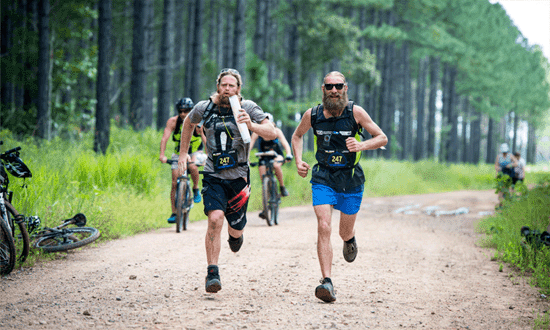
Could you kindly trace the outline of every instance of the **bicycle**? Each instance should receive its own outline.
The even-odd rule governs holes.
[[[187,230],[189,223],[189,216],[190,210],[193,205],[193,200],[191,196],[191,191],[190,178],[185,173],[177,178],[176,194],[175,198],[176,216],[176,232],[179,233],[183,230]],[[176,160],[171,160],[167,160],[167,164],[176,164],[179,162]]]
[[[278,185],[274,170],[274,162],[285,163],[285,160],[280,161],[275,159],[278,155],[274,150],[264,152],[259,152],[255,154],[256,157],[265,159],[266,172],[262,177],[262,202],[263,210],[261,214],[265,216],[268,226],[278,225],[278,213],[279,205],[281,202],[281,197],[278,191]],[[250,166],[260,166],[259,162],[257,163],[251,163]]]
[[[28,228],[28,232],[31,234],[31,238],[34,242],[33,247],[41,249],[46,252],[59,252],[66,251],[84,246],[91,243],[100,237],[100,231],[92,227],[85,227],[87,220],[86,215],[79,213],[71,218],[64,220],[62,224],[53,228],[46,227],[40,228],[41,221],[38,216],[31,216],[26,218],[25,222]],[[65,228],[70,225],[75,225],[78,227],[69,228]]]
[[[22,147],[17,147],[0,154],[0,210],[2,226],[0,236],[0,274],[9,274],[15,266],[16,261],[24,262],[28,256],[30,248],[30,241],[26,226],[24,222],[24,217],[18,213],[11,203],[12,202],[13,192],[9,190],[9,179],[6,170],[15,177],[22,178],[32,177],[31,172],[19,156],[19,151]],[[0,145],[4,143],[0,140]],[[7,237],[11,235],[11,240]]]

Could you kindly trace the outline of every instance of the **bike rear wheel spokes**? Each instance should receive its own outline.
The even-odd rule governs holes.
[[[16,256],[16,252],[14,243],[10,228],[4,220],[5,219],[0,219],[0,275],[6,275],[10,273],[15,266]]]
[[[75,227],[53,232],[47,232],[37,239],[34,245],[35,247],[40,248],[46,252],[59,252],[77,248],[88,244],[96,240],[101,235],[98,229],[90,227]]]
[[[28,232],[26,227],[26,223],[23,216],[19,215],[18,211],[8,202],[6,200],[5,204],[8,215],[8,220],[10,224],[12,230],[12,234],[15,246],[17,260],[22,263],[26,260],[29,254],[30,248],[30,240]]]
[[[266,218],[267,224],[270,226],[274,225],[273,224],[271,220],[271,214],[270,216],[271,210],[270,205],[272,180],[270,176],[266,174],[263,178],[262,187],[262,194],[263,212]]]

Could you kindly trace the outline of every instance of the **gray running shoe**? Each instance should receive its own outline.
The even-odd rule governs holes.
[[[243,236],[245,235],[242,235],[238,238],[234,238],[231,236],[230,235],[228,241],[231,251],[234,252],[238,252],[240,249],[243,243]]]
[[[354,261],[357,255],[358,250],[357,249],[357,244],[355,238],[352,243],[350,243],[344,242],[343,251],[343,255],[345,260],[350,263]]]
[[[208,269],[208,273],[207,273],[205,286],[206,292],[212,293],[216,293],[221,290],[221,283],[219,274],[218,269],[217,267],[209,267]]]
[[[330,278],[323,278],[325,279],[321,280],[321,285],[317,286],[315,290],[315,296],[319,299],[327,303],[334,302],[336,299],[334,291],[333,285]]]

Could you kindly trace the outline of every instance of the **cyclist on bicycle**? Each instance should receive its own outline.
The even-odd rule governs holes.
[[[160,148],[160,156],[159,158],[162,163],[166,163],[168,159],[165,155],[167,142],[172,134],[172,139],[175,143],[175,149],[170,159],[177,161],[179,156],[180,142],[183,124],[184,120],[194,106],[192,99],[187,97],[179,100],[175,106],[179,114],[168,119],[161,141]],[[199,172],[198,168],[194,163],[199,153],[202,153],[203,147],[202,130],[199,128],[195,128],[191,140],[188,153],[190,157],[189,171],[193,184],[194,203],[201,203],[201,196],[199,192]],[[168,219],[168,223],[175,223],[176,219],[175,194],[176,194],[177,178],[179,175],[177,162],[171,164],[172,174],[171,197],[171,204],[172,214]]]
[[[278,154],[273,165],[275,173],[280,185],[280,190],[281,196],[285,197],[289,195],[287,190],[284,185],[282,167],[283,153],[280,145],[285,149],[286,155],[285,161],[291,161],[293,158],[291,148],[282,131],[275,125],[273,117],[270,113],[266,113],[270,122],[275,128],[277,132],[277,138],[273,140],[266,140],[254,133],[251,136],[251,141],[250,145],[251,151],[254,146],[257,139],[259,142],[259,152],[274,151]],[[262,178],[266,172],[266,162],[270,160],[260,156],[258,169],[259,169],[260,178]],[[259,216],[264,219],[265,217],[262,211]]]

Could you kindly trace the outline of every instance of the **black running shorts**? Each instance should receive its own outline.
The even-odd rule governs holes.
[[[218,210],[224,211],[227,220],[230,227],[236,230],[243,230],[247,221],[246,214],[248,202],[250,194],[250,185],[242,178],[231,180],[226,180],[213,177],[205,174],[202,181],[203,187],[202,191],[204,207],[204,212],[207,216],[209,211]]]

